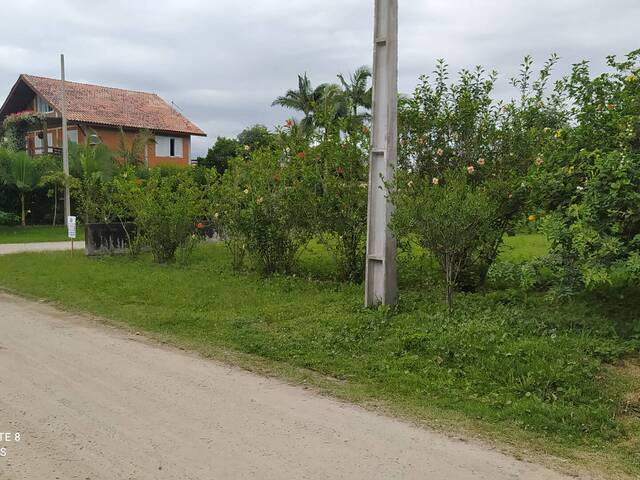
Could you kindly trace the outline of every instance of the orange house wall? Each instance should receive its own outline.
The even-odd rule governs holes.
[[[156,145],[152,143],[147,146],[147,158],[149,167],[165,164],[181,165],[185,166],[189,165],[189,137],[182,137],[183,144],[182,157],[160,157],[156,156]],[[120,138],[120,134],[119,130],[103,128],[92,128],[100,138],[103,143],[110,149],[115,151],[118,147]],[[125,131],[125,137],[127,142],[131,142],[137,133],[133,131]],[[82,142],[85,140],[84,136],[80,130],[79,141]],[[181,138],[176,135],[175,138]]]
[[[190,137],[171,136],[175,138],[181,138],[183,143],[182,153],[182,157],[162,157],[156,156],[156,145],[152,143],[147,146],[147,158],[149,167],[166,164],[178,165],[185,166],[189,165],[190,151]],[[120,131],[116,129],[102,128],[92,128],[92,130],[110,150],[114,151],[118,149],[120,138]],[[53,146],[62,147],[62,133],[61,128],[47,129],[53,135]],[[86,139],[82,129],[76,126],[70,125],[69,130],[78,130],[78,139],[79,143],[83,143]],[[125,131],[125,138],[127,143],[130,144],[138,131]],[[34,145],[34,139],[35,133],[28,134],[28,143],[31,149]]]

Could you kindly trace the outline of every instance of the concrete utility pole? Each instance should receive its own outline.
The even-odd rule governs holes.
[[[366,271],[365,276],[365,306],[374,306],[379,304],[390,305],[396,303],[397,289],[396,256],[396,241],[388,226],[394,208],[388,199],[384,182],[392,179],[397,160],[397,95],[398,59],[398,0],[375,0],[372,125],[369,178]]]
[[[67,124],[67,119],[66,114],[67,106],[65,89],[65,73],[64,54],[60,54],[61,68],[61,104],[62,126],[62,140],[63,162],[63,171],[65,175],[64,209],[65,213],[65,225],[71,213],[70,210],[70,195],[68,183],[69,171],[68,143]]]

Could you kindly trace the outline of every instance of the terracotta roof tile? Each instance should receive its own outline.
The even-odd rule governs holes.
[[[202,130],[174,109],[156,94],[121,89],[66,81],[67,115],[68,120],[93,124],[139,128],[145,128],[156,131],[183,133],[206,136]],[[21,78],[57,110],[61,110],[61,95],[60,80],[22,74]]]

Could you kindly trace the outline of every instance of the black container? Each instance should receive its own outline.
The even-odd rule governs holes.
[[[85,225],[85,248],[86,254],[90,256],[103,255],[115,255],[127,253],[130,242],[135,239],[137,232],[137,226],[133,223],[91,223]]]

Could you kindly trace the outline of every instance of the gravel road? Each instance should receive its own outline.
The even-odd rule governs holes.
[[[542,466],[520,461],[484,446],[455,439],[313,393],[309,391],[155,343],[138,336],[45,305],[0,293],[0,432],[13,434],[0,436],[0,478],[41,480],[198,479],[272,479],[276,480],[299,479],[559,480],[567,478]]]

